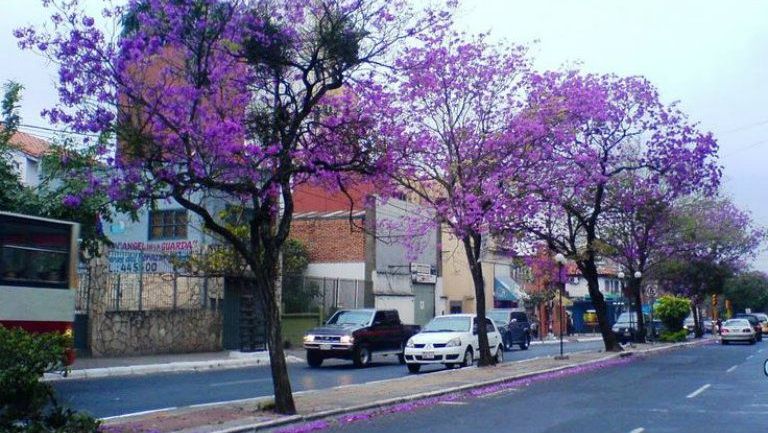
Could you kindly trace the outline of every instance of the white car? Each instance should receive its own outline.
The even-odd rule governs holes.
[[[471,366],[479,354],[479,345],[476,327],[476,316],[472,314],[454,314],[435,317],[420,332],[409,339],[405,347],[404,356],[409,372],[417,373],[423,364],[443,364],[450,368],[458,366]],[[495,324],[490,319],[486,318],[486,324],[491,355],[495,357],[497,363],[503,362],[503,353],[502,338]]]
[[[756,332],[748,320],[744,319],[730,319],[723,323],[721,331],[721,343],[724,345],[728,344],[732,341],[743,341],[748,342],[751,344],[755,344],[756,340]]]

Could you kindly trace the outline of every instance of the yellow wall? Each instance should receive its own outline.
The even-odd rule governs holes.
[[[462,313],[476,313],[474,286],[463,246],[459,240],[445,230],[442,234],[442,260],[443,282],[443,293],[448,299],[446,312],[449,311],[451,301],[462,301]],[[485,286],[486,310],[493,307],[493,277],[494,267],[492,263],[482,263]]]

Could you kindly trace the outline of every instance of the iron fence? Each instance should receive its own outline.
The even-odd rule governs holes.
[[[286,313],[299,313],[314,312],[321,309],[328,312],[344,308],[364,308],[365,281],[352,279],[315,277],[296,275],[284,275],[283,280],[283,301]]]

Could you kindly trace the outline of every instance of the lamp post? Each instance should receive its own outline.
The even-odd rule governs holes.
[[[559,253],[555,255],[555,260],[558,265],[558,280],[559,302],[559,323],[560,327],[559,331],[560,345],[560,355],[554,358],[558,360],[563,360],[568,359],[568,356],[564,355],[563,350],[563,311],[562,300],[563,292],[565,287],[565,283],[562,277],[562,270],[566,260],[563,254]]]
[[[643,314],[642,307],[642,303],[640,281],[642,277],[642,273],[639,271],[635,271],[634,276],[635,280],[633,284],[634,284],[637,291],[637,298],[636,300],[638,305],[636,307],[638,310],[636,314],[641,315]],[[638,319],[638,328],[634,334],[634,338],[635,342],[644,342],[644,336],[639,334],[641,331],[640,327],[641,323]],[[637,317],[640,318],[640,316]]]
[[[626,277],[625,273],[620,271],[617,276],[620,280],[622,294],[626,300],[627,309],[626,311],[629,317],[629,325],[630,333],[634,334],[633,318],[631,306],[632,304],[631,295],[627,294],[625,290],[625,277]],[[632,341],[630,340],[630,346]]]

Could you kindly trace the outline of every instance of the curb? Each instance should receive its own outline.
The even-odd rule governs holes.
[[[440,389],[440,390],[381,400],[375,402],[303,415],[293,415],[285,418],[219,430],[215,430],[208,433],[241,433],[252,432],[302,422],[307,422],[355,412],[382,408],[398,404],[451,394],[503,383],[515,380],[524,379],[594,364],[615,359],[653,354],[667,350],[672,350],[685,347],[712,343],[708,339],[665,346],[655,347],[639,352],[632,350],[611,354],[591,361],[580,363],[571,363],[553,368],[512,376],[508,376],[470,384]],[[310,392],[321,392],[321,390]]]
[[[583,338],[577,338],[573,340],[563,340],[564,344],[568,344],[589,342],[602,341],[602,337],[585,337]],[[530,345],[548,345],[559,344],[559,339],[551,340],[546,340],[535,340],[531,341]]]
[[[157,373],[200,371],[222,369],[231,369],[265,365],[269,365],[269,357],[244,357],[235,359],[224,359],[212,361],[194,361],[139,365],[70,370],[66,375],[55,373],[46,373],[42,380],[48,382],[67,380],[101,378],[127,376],[142,375]],[[303,363],[303,359],[290,355],[286,357],[286,363]]]

